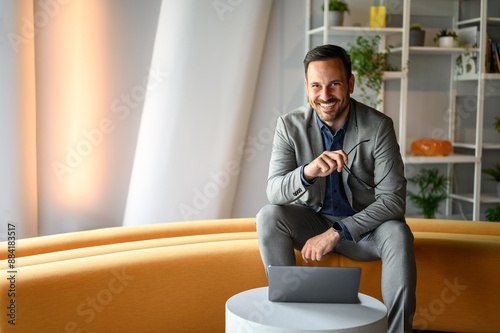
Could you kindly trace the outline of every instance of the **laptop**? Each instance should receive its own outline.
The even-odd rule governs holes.
[[[269,295],[269,301],[278,302],[322,303],[359,303],[358,293],[361,275],[361,267],[321,267],[299,266],[268,266]]]

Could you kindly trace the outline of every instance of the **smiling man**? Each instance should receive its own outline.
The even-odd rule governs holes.
[[[260,251],[265,267],[295,265],[294,249],[300,250],[304,261],[318,261],[331,252],[339,253],[356,260],[369,261],[382,259],[382,294],[388,310],[389,332],[411,332],[415,305],[416,269],[413,248],[413,236],[405,221],[406,179],[392,120],[378,111],[349,98],[354,90],[355,79],[351,72],[350,58],[343,48],[332,45],[324,45],[311,50],[304,59],[305,81],[309,103],[278,118],[266,188],[269,204],[261,209],[256,220]]]

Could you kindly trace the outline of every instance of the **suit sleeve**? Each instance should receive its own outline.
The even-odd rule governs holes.
[[[404,221],[404,216],[406,208],[406,180],[404,176],[404,165],[402,160],[393,125],[392,120],[386,117],[381,123],[376,133],[373,154],[374,167],[373,172],[375,184],[380,183],[374,190],[375,201],[354,215],[346,218],[342,220],[349,230],[355,242],[359,241],[365,234],[373,230],[385,221],[394,220],[399,220]]]
[[[289,138],[285,124],[282,118],[278,118],[277,125],[273,145],[269,169],[268,179],[266,183],[266,191],[268,199],[271,204],[281,205],[290,203],[301,197],[307,190],[301,179],[301,169],[302,165],[298,165],[296,159],[296,148],[294,142]]]

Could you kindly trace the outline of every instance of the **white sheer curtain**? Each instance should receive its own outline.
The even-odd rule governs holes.
[[[270,0],[1,0],[0,5],[0,223],[0,240],[6,240],[7,223],[16,224],[17,238],[113,226],[230,217],[242,158],[272,4]]]
[[[211,1],[189,0],[181,1],[167,0],[162,4],[152,64],[167,74],[167,84],[160,89],[148,91],[141,126],[124,221],[124,225],[230,217],[237,179],[240,171],[243,145],[247,130],[273,1]]]

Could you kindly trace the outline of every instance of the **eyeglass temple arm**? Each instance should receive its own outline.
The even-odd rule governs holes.
[[[369,140],[371,139],[365,139],[367,140],[363,140],[357,143],[347,154],[348,155],[357,147],[361,144],[367,142],[371,141]]]

